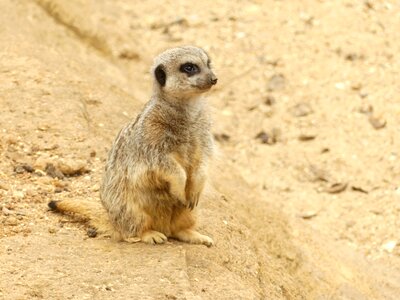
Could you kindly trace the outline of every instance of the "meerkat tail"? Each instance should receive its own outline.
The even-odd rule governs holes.
[[[114,236],[114,228],[109,220],[108,215],[105,209],[100,204],[93,201],[87,201],[68,199],[58,201],[50,201],[47,206],[53,211],[64,213],[72,213],[76,214],[89,222],[90,229],[88,232],[89,236],[93,237],[99,234],[106,235],[110,235]]]
[[[80,200],[66,199],[67,200],[55,201],[51,201],[47,204],[51,210],[60,212],[65,213],[74,213],[86,219],[91,219],[100,212],[104,210],[101,205],[93,201],[84,201]],[[104,213],[105,215],[105,210]]]

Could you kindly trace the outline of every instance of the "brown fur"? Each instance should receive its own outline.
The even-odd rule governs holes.
[[[186,242],[212,245],[212,239],[194,231],[195,221],[193,210],[197,205],[207,179],[207,163],[213,152],[213,141],[210,132],[210,122],[205,101],[200,95],[216,84],[216,78],[210,68],[208,55],[200,48],[188,46],[168,50],[157,57],[152,70],[155,77],[153,96],[139,116],[120,131],[110,151],[101,190],[101,201],[106,211],[99,214],[104,218],[105,212],[108,217],[105,221],[92,217],[92,213],[99,212],[91,207],[84,208],[83,202],[74,204],[73,200],[66,200],[56,203],[56,209],[83,214],[92,220],[92,226],[111,231],[116,238],[128,241],[141,240],[148,243],[163,243],[169,236]],[[192,74],[182,71],[182,67],[186,62],[198,65],[198,72]]]

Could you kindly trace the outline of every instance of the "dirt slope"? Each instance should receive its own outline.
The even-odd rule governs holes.
[[[304,29],[319,18],[304,15],[290,26],[280,20],[288,13],[295,14],[301,8],[278,1],[247,3],[244,7],[237,2],[214,5],[180,3],[175,7],[161,7],[158,2],[137,3],[122,1],[3,1],[2,7],[0,51],[0,108],[1,112],[0,153],[0,235],[0,297],[7,299],[300,299],[394,299],[399,290],[398,257],[385,256],[375,264],[344,243],[331,240],[330,234],[337,238],[333,224],[353,195],[338,194],[337,206],[319,212],[312,227],[297,218],[300,209],[310,210],[308,203],[319,205],[329,200],[314,191],[320,183],[307,181],[308,161],[323,147],[329,147],[333,141],[327,138],[337,122],[343,123],[348,115],[317,98],[321,110],[315,120],[293,121],[285,111],[293,106],[289,96],[297,100],[323,94],[316,78],[325,76],[320,68],[309,68],[307,89],[292,70],[311,63],[303,59],[296,65],[286,66],[293,58],[282,58],[280,52],[299,57],[308,47],[292,49],[287,36],[294,27]],[[150,94],[151,79],[148,72],[152,57],[164,48],[181,44],[196,44],[205,47],[213,56],[221,84],[208,98],[216,109],[215,134],[230,134],[230,139],[221,144],[221,154],[214,169],[210,186],[199,210],[200,230],[212,236],[218,244],[211,249],[173,242],[157,247],[116,243],[106,239],[88,239],[85,233],[85,226],[67,217],[48,213],[46,206],[48,200],[70,198],[98,200],[99,183],[108,147],[119,128],[137,113]],[[349,125],[343,131],[343,140],[338,142],[338,156],[353,151],[362,156],[361,162],[378,160],[379,146],[364,155],[357,145],[345,148],[350,138]],[[270,147],[253,139],[260,129],[269,130],[274,123],[287,126],[277,144]],[[83,170],[78,175],[59,179],[46,175],[46,163],[57,166],[61,163]],[[395,148],[395,114],[387,115],[388,125],[384,134],[374,133],[372,138],[385,140],[392,136],[390,147]],[[324,137],[311,142],[308,147],[295,139],[304,126]],[[337,168],[336,180],[350,180],[339,175],[358,173],[357,165],[348,164],[347,168]],[[331,8],[308,2],[311,16],[322,11],[329,17]],[[382,167],[391,168],[390,161],[380,165],[374,164],[362,179],[366,180]],[[394,114],[399,108],[393,98],[380,108]],[[380,213],[382,219],[397,222],[395,209]],[[276,98],[271,116],[264,102],[268,95]],[[348,10],[357,8],[338,5],[336,14],[348,16]],[[378,189],[377,194],[364,196],[368,204],[385,192]],[[382,226],[390,240],[396,236],[396,231]],[[267,84],[274,73],[285,74],[274,83]],[[358,251],[370,244],[354,239]],[[393,185],[382,179],[377,185],[389,189]],[[397,45],[394,41],[387,53],[394,55]],[[268,39],[260,41],[259,32],[267,32]],[[323,156],[317,156],[314,163],[324,164]],[[278,46],[263,45],[272,39]],[[321,59],[335,59],[323,52]],[[21,164],[32,166],[36,170],[31,172]],[[375,18],[384,18],[385,8],[379,6],[383,13]],[[312,107],[318,106],[316,100],[310,100]],[[365,213],[359,218],[371,221]],[[392,261],[393,270],[384,264]],[[337,99],[327,91],[328,99]],[[336,79],[329,78],[323,87]],[[365,130],[366,140],[372,135]],[[387,97],[394,93],[389,87]],[[388,24],[395,29],[394,20]],[[321,214],[329,215],[320,221]],[[387,200],[392,207],[397,203]]]

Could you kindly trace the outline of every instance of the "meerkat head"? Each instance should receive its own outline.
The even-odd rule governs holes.
[[[156,90],[167,97],[172,97],[178,99],[189,99],[207,91],[217,83],[217,79],[210,66],[211,62],[206,52],[201,48],[190,46],[183,46],[185,47],[173,48],[166,51],[155,58],[152,70],[154,77]]]

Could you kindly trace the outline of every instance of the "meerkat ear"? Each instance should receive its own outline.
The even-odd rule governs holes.
[[[163,65],[161,64],[157,66],[154,72],[156,79],[161,86],[165,86],[166,80],[166,74],[163,68]]]

